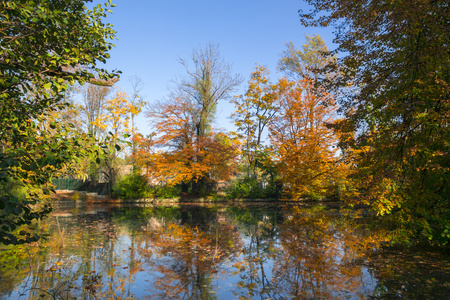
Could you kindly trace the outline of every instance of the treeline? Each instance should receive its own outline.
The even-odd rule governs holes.
[[[24,1],[1,1],[1,59],[0,64],[1,104],[0,151],[1,243],[23,243],[38,239],[30,231],[17,229],[46,215],[51,209],[43,200],[51,191],[51,178],[63,176],[108,180],[112,193],[121,197],[176,196],[278,197],[296,200],[333,197],[349,205],[367,205],[382,217],[384,223],[392,227],[392,242],[410,243],[427,240],[434,244],[447,245],[450,236],[449,209],[449,77],[450,56],[448,31],[449,9],[447,1],[369,1],[363,4],[351,0],[309,1],[312,11],[299,13],[304,26],[335,26],[337,50],[329,51],[320,36],[310,36],[300,50],[290,42],[277,66],[285,76],[273,82],[266,67],[256,65],[243,95],[233,95],[242,80],[221,57],[215,45],[193,51],[192,60],[180,60],[187,72],[165,99],[146,105],[140,93],[141,83],[133,79],[130,95],[112,87],[118,75],[97,67],[98,62],[106,61],[115,33],[110,25],[103,23],[111,3],[88,10],[82,5],[87,1]],[[232,118],[237,128],[237,132],[227,132],[215,126],[216,106],[222,101],[230,101],[236,106]],[[144,137],[135,127],[135,117],[142,111],[148,116],[153,133]],[[119,167],[125,164],[132,165],[132,173],[119,179]],[[71,100],[70,93],[78,93],[78,101]]]
[[[200,196],[217,195],[219,183],[224,196],[239,198],[283,197],[296,200],[304,198],[338,197],[347,188],[346,179],[349,167],[341,158],[337,145],[338,137],[331,127],[338,120],[336,99],[318,82],[321,75],[332,76],[324,68],[336,58],[331,55],[321,37],[307,37],[307,42],[300,50],[290,44],[278,65],[287,75],[273,84],[268,77],[270,72],[263,66],[256,66],[249,79],[246,94],[232,97],[232,92],[242,81],[241,76],[231,74],[231,67],[221,59],[217,46],[209,45],[204,49],[194,50],[192,57],[192,66],[182,60],[187,76],[176,84],[170,95],[164,100],[148,105],[146,114],[154,132],[147,136],[138,134],[133,137],[131,161],[139,170],[138,176],[147,176],[147,180],[171,187],[178,187],[181,195]],[[231,117],[238,132],[226,132],[214,126],[216,108],[219,101],[230,101],[236,108]],[[135,197],[146,196],[141,194]]]

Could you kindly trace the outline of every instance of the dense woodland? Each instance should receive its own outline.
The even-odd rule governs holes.
[[[320,36],[308,36],[304,45],[287,44],[277,67],[284,76],[276,81],[262,61],[251,74],[235,74],[214,43],[192,51],[192,57],[179,61],[186,69],[165,100],[145,99],[141,94],[143,82],[138,78],[130,78],[132,90],[120,90],[119,72],[101,69],[97,66],[108,59],[115,33],[107,19],[111,1],[88,10],[85,6],[86,0],[0,1],[0,242],[7,244],[27,243],[39,238],[27,226],[51,212],[52,179],[62,177],[108,182],[112,196],[124,198],[179,197],[207,197],[211,199],[260,198],[301,201],[332,199],[349,206],[363,205],[375,212],[392,231],[392,243],[413,244],[419,242],[447,246],[449,238],[450,157],[449,90],[450,63],[449,34],[450,14],[448,1],[438,0],[390,1],[309,0],[312,10],[298,13],[304,26],[329,26],[335,33],[336,50],[329,50]],[[231,117],[237,130],[229,133],[214,127],[217,104],[225,101],[232,103],[235,109]],[[136,127],[135,117],[144,113],[150,124],[146,129]],[[132,171],[125,176],[118,171],[125,165],[132,166]],[[244,84],[246,93],[236,96],[236,88]]]

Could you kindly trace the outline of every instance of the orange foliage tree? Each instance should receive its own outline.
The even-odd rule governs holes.
[[[323,91],[319,93],[311,80],[302,79],[297,82],[289,82],[283,78],[278,84],[286,86],[280,93],[278,98],[280,110],[269,125],[270,137],[278,163],[279,173],[284,185],[287,196],[297,200],[302,197],[307,196],[311,197],[327,195],[332,187],[344,178],[345,165],[338,163],[337,138],[333,131],[326,125],[335,122],[337,106],[333,97]]]
[[[179,81],[169,100],[157,103],[150,108],[148,116],[152,121],[156,130],[155,145],[163,148],[155,156],[153,162],[154,176],[170,185],[181,184],[183,192],[187,192],[190,186],[192,194],[202,193],[211,189],[210,183],[222,179],[227,179],[233,170],[233,162],[236,155],[236,147],[233,141],[224,134],[216,132],[212,126],[218,102],[227,98],[228,96],[241,81],[240,76],[230,74],[231,66],[221,60],[216,46],[210,45],[203,49],[194,51],[192,57],[193,69],[183,60],[179,60],[186,69],[187,77]]]
[[[149,177],[151,172],[151,165],[152,159],[154,155],[154,138],[153,140],[154,135],[153,133],[146,136],[142,135],[141,133],[137,133],[132,136],[132,143],[135,148],[131,155],[131,158],[135,165],[139,167],[145,176]]]
[[[206,132],[202,135],[197,135],[197,129],[193,121],[192,108],[191,104],[179,98],[176,98],[168,102],[161,102],[154,106],[147,116],[153,120],[156,131],[160,134],[154,138],[154,145],[161,148],[152,155],[150,163],[153,177],[165,182],[169,185],[182,184],[186,185],[191,184],[196,184],[199,180],[216,181],[229,178],[232,174],[235,167],[235,160],[237,153],[237,146],[236,142],[223,133],[211,131]]]

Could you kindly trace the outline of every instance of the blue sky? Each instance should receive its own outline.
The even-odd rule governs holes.
[[[168,95],[168,87],[175,78],[185,74],[185,68],[178,63],[178,58],[189,59],[193,49],[203,47],[209,43],[218,44],[222,58],[232,65],[232,72],[241,74],[244,81],[234,94],[238,95],[245,92],[248,79],[256,64],[265,65],[271,72],[271,77],[274,81],[282,75],[277,73],[276,66],[282,52],[286,48],[285,43],[291,41],[299,48],[305,42],[305,35],[320,34],[331,49],[333,49],[331,29],[313,28],[306,28],[301,25],[298,15],[298,9],[308,7],[302,0],[176,0],[112,0],[117,6],[104,22],[113,24],[119,40],[114,41],[116,47],[111,52],[111,58],[105,66],[109,69],[118,69],[122,71],[121,79],[117,84],[123,91],[132,92],[127,78],[134,76],[140,77],[144,84],[142,93],[149,104]],[[218,107],[216,126],[230,130],[234,129],[228,117],[233,110],[233,105],[223,101]],[[138,118],[137,126],[142,133],[147,134],[151,132],[146,118],[142,116]]]

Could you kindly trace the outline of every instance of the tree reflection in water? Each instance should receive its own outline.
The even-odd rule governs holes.
[[[273,271],[274,287],[280,294],[284,293],[299,299],[320,298],[328,299],[349,297],[356,298],[362,298],[370,292],[365,286],[370,277],[364,275],[368,270],[358,262],[364,254],[363,249],[376,246],[373,239],[363,235],[346,222],[337,222],[336,216],[332,216],[319,206],[306,211],[295,207],[292,211],[289,218],[280,228],[281,233],[279,239],[281,247],[277,254]]]
[[[233,227],[225,223],[219,223],[215,220],[211,220],[208,224],[183,224],[169,223],[146,232],[146,248],[143,255],[151,270],[157,271],[157,278],[149,289],[160,291],[157,296],[162,298],[179,299],[209,299],[215,292],[212,286],[213,276],[218,273],[220,264],[240,251],[241,243],[239,233],[235,231]]]
[[[318,205],[307,207],[283,205],[211,206],[182,205],[115,208],[102,208],[87,214],[74,211],[56,211],[53,217],[39,225],[39,230],[47,235],[46,239],[32,245],[0,248],[0,298],[5,299],[177,299],[357,299],[371,297],[406,298],[415,299],[424,295],[428,298],[444,298],[449,294],[448,276],[450,272],[448,261],[435,254],[394,250],[384,251],[378,250],[384,238],[384,232],[369,231],[366,224],[371,220],[358,211],[347,211],[339,208],[331,209]]]

